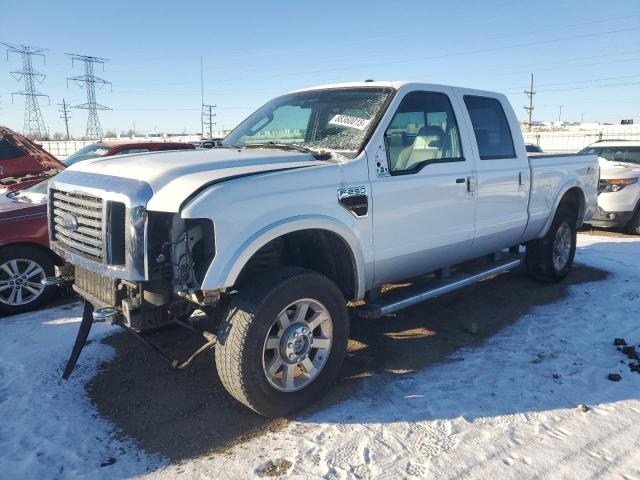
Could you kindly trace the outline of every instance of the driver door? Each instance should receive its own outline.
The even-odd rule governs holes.
[[[426,91],[410,91],[400,99],[392,118],[383,119],[383,135],[370,144],[375,147],[368,155],[373,203],[372,212],[373,244],[375,248],[375,286],[397,281],[438,269],[468,258],[475,233],[474,159],[462,115],[448,88],[441,87]],[[388,172],[378,166],[385,159]]]

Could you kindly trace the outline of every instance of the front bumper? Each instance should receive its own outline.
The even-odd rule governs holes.
[[[620,228],[625,227],[634,215],[634,211],[606,211],[598,206],[595,210],[593,216],[588,222],[590,224],[598,227],[613,228]]]

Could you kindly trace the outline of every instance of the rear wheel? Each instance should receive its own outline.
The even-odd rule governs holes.
[[[539,280],[547,282],[558,282],[563,280],[571,270],[575,254],[577,237],[575,212],[571,208],[560,206],[549,230],[543,238],[532,241],[527,244],[525,261],[530,275]]]
[[[45,286],[42,282],[46,277],[54,276],[54,264],[50,256],[38,249],[30,246],[18,245],[14,246],[8,246],[0,250],[0,313],[7,314],[15,314],[35,309],[47,302],[54,293],[55,286]]]
[[[327,278],[312,271],[296,268],[279,268],[274,271],[261,275],[232,299],[230,306],[220,325],[215,355],[217,368],[221,381],[231,395],[256,412],[269,417],[285,415],[311,404],[320,398],[334,380],[345,356],[348,337],[348,317],[344,297],[336,285]]]

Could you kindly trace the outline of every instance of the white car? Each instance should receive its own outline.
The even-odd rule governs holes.
[[[640,141],[600,141],[584,149],[580,153],[598,155],[600,160],[601,174],[599,186],[598,207],[589,223],[599,227],[614,227],[625,228],[628,233],[640,234]]]
[[[175,322],[183,325],[193,308],[229,304],[216,332],[203,332],[209,346],[215,344],[217,373],[230,394],[249,408],[268,416],[282,415],[310,404],[323,394],[336,377],[346,352],[349,330],[348,300],[367,300],[357,311],[367,317],[381,316],[516,267],[524,261],[533,277],[550,282],[562,281],[571,268],[576,246],[576,228],[591,217],[597,198],[598,161],[596,155],[528,156],[517,119],[504,94],[423,83],[397,82],[362,82],[324,86],[292,92],[268,102],[233,130],[216,149],[142,155],[83,162],[55,176],[50,187],[50,232],[52,249],[75,265],[75,290],[86,299],[85,313],[65,375],[70,375],[93,319],[109,319],[149,341],[144,332]],[[412,285],[381,292],[382,285],[399,282]],[[526,244],[526,256],[519,255],[519,245]]]

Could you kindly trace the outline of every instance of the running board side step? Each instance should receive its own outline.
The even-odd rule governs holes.
[[[366,304],[357,308],[358,315],[365,318],[378,318],[392,313],[446,293],[454,291],[469,285],[489,278],[516,268],[522,264],[523,259],[511,256],[488,269],[478,272],[470,274],[455,274],[441,279],[437,279],[429,284],[426,288],[418,291],[414,289],[402,296],[394,295],[385,304],[384,294],[379,296],[376,302],[370,304]]]

